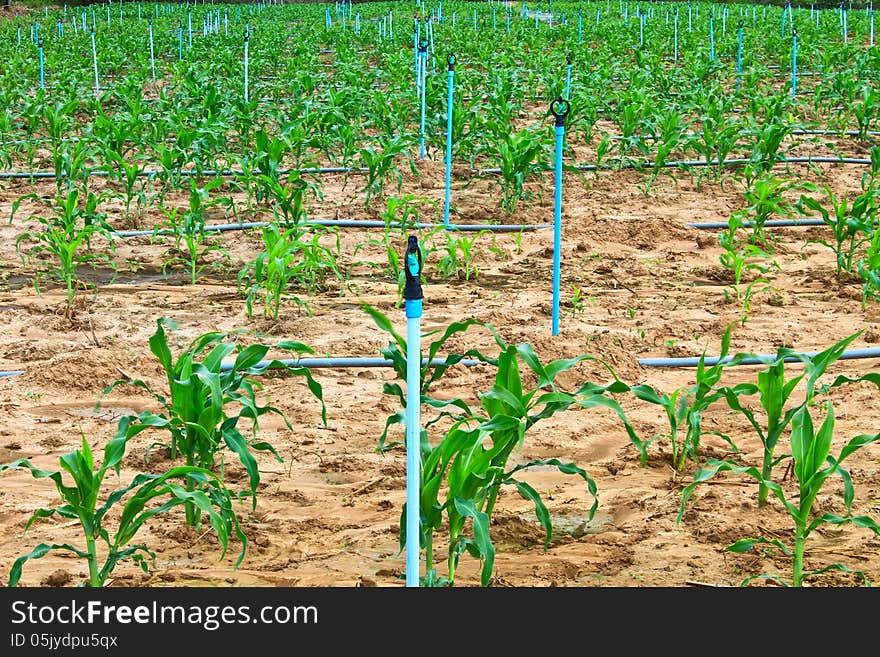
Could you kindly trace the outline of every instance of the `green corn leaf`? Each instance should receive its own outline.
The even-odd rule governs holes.
[[[372,318],[379,328],[389,333],[393,338],[397,346],[404,354],[407,350],[406,341],[401,335],[397,333],[389,319],[382,313],[368,304],[362,304],[361,308]]]
[[[231,450],[237,454],[248,475],[250,491],[255,494],[259,485],[260,479],[259,471],[257,463],[250,451],[247,442],[238,430],[228,430],[223,432],[223,438],[226,444]],[[255,495],[253,501],[253,508],[255,511],[257,502]]]
[[[489,517],[475,507],[473,500],[454,497],[454,504],[457,511],[464,517],[470,517],[473,521],[474,542],[479,551],[483,564],[481,575],[481,585],[485,587],[490,582],[494,566],[495,549],[489,534]]]
[[[768,544],[776,547],[789,557],[793,553],[787,546],[777,539],[769,539],[762,537],[760,538],[748,538],[739,540],[724,549],[727,551],[739,553],[744,553],[750,550],[757,545]]]
[[[15,587],[20,580],[24,563],[30,560],[42,558],[51,551],[58,550],[71,551],[81,558],[89,558],[88,553],[68,544],[49,544],[41,543],[34,548],[31,552],[17,559],[10,570],[8,587]]]
[[[257,364],[264,358],[269,349],[268,345],[260,345],[258,344],[249,346],[243,350],[237,355],[232,367],[233,371],[245,371]]]
[[[534,503],[536,515],[545,532],[544,549],[548,550],[552,539],[552,525],[549,512],[540,495],[532,486],[527,483],[511,479],[508,483],[513,483],[523,498]]]
[[[159,318],[157,321],[157,328],[155,332],[149,339],[149,344],[152,352],[157,358],[166,374],[170,377],[173,370],[172,357],[167,341],[167,336],[162,326],[168,326],[170,330],[174,330],[178,327],[172,320],[165,318]]]

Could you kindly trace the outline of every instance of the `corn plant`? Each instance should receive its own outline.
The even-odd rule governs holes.
[[[255,507],[260,475],[253,451],[269,452],[278,460],[282,460],[272,445],[257,439],[260,418],[267,414],[275,414],[282,418],[288,428],[293,428],[281,411],[270,405],[260,406],[256,397],[262,386],[255,377],[271,369],[282,369],[292,375],[305,377],[310,392],[321,402],[322,418],[326,426],[326,409],[324,405],[322,387],[307,368],[286,365],[276,360],[264,361],[270,345],[256,344],[243,348],[219,332],[209,332],[198,337],[174,360],[169,347],[165,327],[174,330],[177,325],[167,318],[158,318],[156,331],[149,341],[151,351],[158,360],[166,375],[168,398],[141,379],[123,379],[115,381],[104,390],[103,397],[122,384],[132,385],[145,390],[162,405],[163,412],[142,414],[136,418],[138,425],[149,424],[168,430],[171,442],[166,445],[173,460],[182,455],[186,465],[211,470],[225,462],[224,451],[230,449],[247,471],[249,486],[245,494],[251,496]],[[298,342],[282,341],[277,347],[297,354],[312,353],[312,349]],[[186,502],[187,525],[198,526],[202,516],[197,505]],[[238,424],[244,419],[251,423],[251,437],[246,437]],[[191,492],[198,489],[196,482],[187,479],[187,490]],[[230,364],[224,363],[223,359],[235,353],[235,360]]]
[[[756,433],[763,447],[763,458],[760,472],[763,480],[771,480],[773,469],[787,457],[776,455],[776,447],[798,409],[811,403],[816,393],[816,382],[861,333],[861,330],[813,356],[798,353],[788,348],[779,348],[774,358],[766,359],[768,365],[757,374],[757,383],[746,383],[723,387],[718,390],[731,409],[743,415]],[[786,380],[785,363],[790,360],[804,362],[804,371]],[[805,381],[805,393],[803,401],[798,405],[786,407],[801,379]],[[748,404],[744,404],[742,398],[757,395],[763,414],[763,421]],[[762,483],[758,492],[758,506],[764,506],[767,502],[769,488]],[[846,379],[839,379],[834,385],[841,385]],[[826,393],[832,386],[825,386],[821,390]]]
[[[294,294],[290,295],[291,290],[302,289],[310,296],[325,285],[328,275],[333,274],[342,280],[343,276],[338,267],[336,255],[326,246],[320,243],[321,231],[313,232],[311,240],[305,239],[305,230],[296,226],[283,230],[273,224],[262,227],[264,250],[240,271],[238,277],[239,291],[246,295],[247,312],[249,317],[253,317],[253,303],[259,296],[263,295],[263,316],[278,320],[281,301],[288,296],[311,316],[311,309],[307,301]]]
[[[639,399],[660,406],[665,412],[669,427],[669,433],[661,436],[670,440],[672,465],[677,471],[682,472],[688,459],[696,463],[700,463],[700,450],[701,438],[704,433],[702,426],[702,415],[711,405],[724,396],[717,386],[727,363],[736,364],[736,358],[728,359],[732,324],[726,329],[722,338],[720,354],[715,364],[707,368],[705,364],[705,352],[699,359],[696,371],[696,383],[689,387],[685,386],[678,388],[669,394],[660,392],[648,384],[642,384],[631,387],[631,392]],[[736,447],[729,437],[719,432],[709,432],[720,437],[737,451]],[[646,454],[642,452],[642,465],[646,464]]]
[[[860,258],[857,264],[857,272],[859,276],[863,281],[862,288],[862,310],[866,308],[869,301],[875,301],[880,300],[880,230],[875,230],[871,240],[867,247],[863,258]]]
[[[125,209],[125,217],[129,218],[131,214],[131,204],[136,198],[138,210],[145,201],[146,197],[143,188],[142,175],[144,168],[144,157],[135,155],[128,159],[116,150],[110,150],[106,152],[105,157],[112,166],[111,170],[122,185],[123,189],[122,197]]]
[[[722,265],[732,273],[734,281],[730,288],[724,290],[725,298],[729,300],[733,298],[740,306],[740,321],[744,326],[751,311],[751,302],[755,293],[767,289],[769,281],[763,276],[779,265],[774,260],[770,259],[771,255],[749,239],[738,238],[737,232],[745,225],[741,213],[733,213],[728,220],[728,228],[719,234],[719,243],[723,250],[719,257]],[[758,276],[744,284],[746,272],[756,272]]]
[[[380,270],[392,281],[396,283],[397,289],[397,307],[403,302],[402,296],[405,280],[405,273],[400,264],[400,257],[398,253],[399,245],[396,240],[397,235],[404,235],[419,223],[419,208],[421,204],[426,204],[436,207],[436,202],[427,198],[408,194],[403,196],[388,196],[385,201],[385,209],[379,214],[385,225],[381,238],[372,238],[357,244],[354,250],[354,257],[364,248],[377,248],[384,252],[387,259],[387,266],[373,259],[362,261],[356,261],[356,264],[365,265]]]
[[[742,538],[726,548],[730,552],[744,553],[757,546],[768,546],[771,554],[776,548],[791,560],[791,577],[788,581],[776,575],[765,574],[746,577],[741,584],[745,586],[755,579],[766,579],[794,587],[801,587],[807,578],[832,570],[853,573],[844,565],[837,562],[812,571],[803,571],[806,542],[811,533],[826,524],[835,525],[851,524],[868,529],[880,537],[880,525],[870,516],[853,516],[851,512],[854,490],[850,473],[842,465],[843,461],[853,453],[880,440],[880,434],[861,434],[850,439],[842,448],[836,457],[831,454],[835,419],[833,403],[829,400],[825,405],[825,418],[818,430],[815,429],[808,402],[797,406],[790,416],[791,425],[790,442],[794,476],[798,485],[796,493],[789,498],[782,487],[765,472],[754,467],[744,467],[732,462],[712,459],[695,474],[694,481],[683,490],[681,506],[677,521],[681,522],[686,504],[697,486],[723,471],[746,475],[757,481],[762,490],[772,492],[783,505],[794,523],[793,546],[776,537]],[[843,480],[846,515],[826,513],[819,514],[814,509],[816,500],[829,478],[836,475]]]
[[[872,186],[854,198],[851,205],[845,196],[840,197],[827,185],[816,186],[811,184],[809,189],[822,191],[830,210],[818,199],[802,194],[798,206],[819,213],[822,220],[831,230],[834,240],[816,239],[807,242],[820,244],[831,249],[835,255],[838,276],[844,273],[853,273],[855,255],[862,246],[871,241],[875,231],[875,222],[878,211],[877,199],[879,191]]]
[[[277,220],[283,223],[287,227],[294,226],[303,222],[306,216],[305,199],[309,194],[321,199],[320,187],[313,182],[305,180],[297,170],[291,170],[284,180],[264,174],[259,174],[256,178],[258,189],[257,198],[261,200],[271,200],[273,204],[273,212]]]
[[[512,214],[522,200],[527,203],[533,198],[533,193],[525,189],[525,183],[530,176],[543,170],[542,157],[547,149],[542,137],[544,133],[527,127],[513,133],[506,124],[489,124],[493,129],[489,136],[493,150],[499,162],[500,176],[498,183],[502,193],[501,207],[508,214]]]
[[[467,281],[478,276],[479,270],[474,261],[473,251],[475,243],[480,236],[491,231],[480,231],[472,236],[463,235],[455,236],[449,232],[445,232],[445,242],[444,250],[437,264],[438,272],[443,280],[454,279]]]
[[[504,346],[498,358],[495,382],[491,390],[480,394],[481,412],[472,411],[454,423],[436,446],[422,445],[420,513],[420,546],[426,553],[425,586],[453,586],[460,556],[466,552],[481,561],[481,585],[488,586],[493,575],[495,550],[490,533],[491,520],[502,486],[513,486],[522,497],[534,504],[536,515],[545,533],[544,548],[548,548],[553,535],[550,514],[539,492],[527,482],[515,476],[535,466],[554,466],[563,474],[577,475],[585,481],[592,500],[588,515],[591,520],[598,506],[597,486],[582,468],[555,458],[534,460],[510,467],[509,462],[515,451],[521,450],[528,431],[538,422],[570,408],[608,407],[616,412],[630,433],[634,433],[620,406],[607,393],[625,391],[628,387],[615,376],[611,384],[602,387],[588,382],[573,394],[560,390],[555,383],[556,377],[584,360],[594,360],[589,356],[561,359],[542,364],[530,344]],[[446,577],[440,577],[435,566],[434,535],[444,529],[447,535]],[[526,388],[519,363],[525,364],[537,381],[533,388]],[[406,507],[404,503],[399,546],[405,547],[407,538],[405,528]]]
[[[784,218],[796,214],[797,208],[796,203],[789,200],[785,195],[803,189],[804,183],[791,181],[779,178],[771,174],[764,174],[749,181],[742,192],[747,205],[738,212],[743,219],[749,221],[751,233],[750,241],[771,253],[773,252],[773,237],[765,231],[765,222],[775,216]]]
[[[431,363],[446,343],[455,336],[475,326],[482,326],[496,336],[493,326],[472,318],[459,322],[454,322],[447,326],[440,337],[428,344],[426,359],[420,370],[420,403],[435,409],[442,409],[436,420],[428,420],[422,432],[422,442],[427,440],[427,428],[440,419],[448,415],[445,409],[452,407],[453,417],[457,418],[455,408],[458,414],[469,411],[469,407],[460,400],[455,399],[447,401],[429,395],[429,388],[442,378],[449,368],[456,365],[466,358],[474,358],[491,365],[497,364],[497,359],[485,356],[478,350],[472,349],[460,354],[453,353],[446,356],[441,364]],[[392,339],[387,346],[380,349],[380,353],[391,362],[391,366],[398,379],[403,381],[407,381],[407,346],[406,339],[396,331],[391,321],[382,312],[368,304],[362,304],[361,309],[370,316],[378,327],[388,333]],[[401,405],[401,410],[389,415],[378,441],[377,451],[385,452],[403,444],[398,441],[388,442],[388,431],[395,425],[406,423],[405,411],[407,403],[406,394],[397,382],[384,382],[383,393],[393,396]],[[429,337],[437,331],[432,331],[422,337]]]
[[[83,205],[80,201],[80,189],[71,188],[48,203],[53,214],[49,217],[31,216],[44,226],[42,231],[29,230],[19,235],[15,242],[24,262],[26,255],[31,258],[47,255],[55,259],[55,263],[50,266],[49,272],[62,281],[66,288],[65,315],[72,319],[74,312],[74,301],[77,290],[77,268],[82,265],[99,261],[112,263],[111,254],[116,255],[111,234],[112,228],[105,222],[105,214],[98,212],[99,197],[90,191]],[[107,239],[110,253],[91,251],[91,239],[100,235]],[[35,290],[40,293],[40,272],[34,279]],[[34,194],[23,198],[39,198]],[[23,246],[25,242],[33,242],[28,247]],[[16,209],[22,198],[15,205]]]
[[[391,139],[379,149],[369,146],[361,148],[358,153],[361,164],[365,169],[366,182],[364,189],[365,197],[364,206],[368,207],[371,199],[382,194],[389,179],[394,178],[397,183],[397,191],[399,192],[404,178],[398,167],[397,160],[409,147],[413,143],[411,138],[402,136]],[[413,174],[418,173],[410,158],[409,163]]]
[[[211,253],[217,253],[228,262],[229,256],[222,244],[212,241],[210,234],[205,229],[205,211],[211,206],[219,204],[228,204],[229,198],[210,199],[210,192],[224,184],[223,179],[215,178],[200,188],[193,177],[190,181],[189,202],[189,209],[172,208],[168,209],[163,207],[167,220],[156,225],[153,234],[157,236],[168,230],[172,234],[175,246],[174,253],[163,265],[163,272],[176,263],[182,263],[188,271],[191,284],[195,285],[199,276],[205,269],[220,266],[220,263],[204,263],[205,257]]]
[[[85,549],[67,543],[39,544],[27,554],[16,559],[10,571],[8,586],[15,587],[20,580],[23,566],[27,561],[41,558],[54,551],[70,552],[87,562],[89,587],[103,587],[118,564],[129,559],[148,573],[151,561],[155,565],[155,553],[143,542],[135,542],[135,537],[147,522],[166,514],[181,504],[189,505],[206,515],[222,549],[221,560],[226,554],[230,537],[236,535],[243,546],[234,567],[238,567],[246,554],[247,538],[241,529],[232,506],[232,497],[217,475],[206,469],[192,466],[175,466],[160,474],[137,474],[128,485],[104,494],[106,474],[113,472],[118,476],[129,439],[146,428],[161,426],[164,421],[143,417],[135,425],[128,416],[119,420],[117,435],[105,445],[103,461],[96,467],[92,451],[84,435],[81,448],[59,457],[60,471],[43,471],[24,459],[0,466],[0,472],[13,469],[27,469],[35,479],[52,478],[63,504],[53,508],[40,508],[26,521],[25,532],[36,520],[55,516],[76,521],[83,533]],[[100,541],[106,544],[106,555],[102,564],[98,547]],[[73,487],[63,481],[64,472],[73,480]],[[122,507],[118,517],[115,512],[120,503]]]
[[[686,142],[686,132],[691,121],[686,120],[682,113],[678,110],[673,108],[662,114],[656,128],[659,134],[654,145],[655,152],[651,170],[644,187],[644,195],[648,196],[652,186],[659,176],[666,171],[673,181],[677,180],[674,173],[669,172],[669,168],[665,166],[671,155],[683,146]]]

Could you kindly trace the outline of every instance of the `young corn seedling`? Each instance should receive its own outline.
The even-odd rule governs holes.
[[[490,124],[493,130],[490,136],[495,154],[499,162],[500,172],[500,179],[498,183],[502,192],[501,208],[508,214],[512,214],[521,201],[528,203],[535,196],[525,188],[526,181],[531,176],[542,171],[541,161],[546,149],[542,131],[526,128],[512,133],[508,125]]]
[[[775,216],[785,218],[795,214],[798,210],[796,203],[786,199],[786,194],[803,189],[803,183],[778,178],[770,174],[764,174],[748,182],[743,191],[746,206],[738,212],[743,218],[749,221],[751,231],[750,242],[772,253],[775,239],[765,231],[765,222]]]
[[[735,213],[728,219],[728,229],[719,233],[719,243],[723,250],[720,256],[720,263],[733,274],[732,294],[727,288],[724,292],[726,300],[733,297],[740,306],[740,322],[744,326],[751,311],[751,302],[755,293],[766,289],[769,281],[762,276],[778,266],[774,260],[769,260],[770,254],[748,239],[739,239],[736,232],[743,227],[744,222],[741,213]],[[758,276],[744,284],[744,280],[747,272],[757,272]]]
[[[35,479],[52,479],[62,501],[60,506],[35,510],[25,527],[26,531],[36,520],[55,516],[75,521],[81,528],[85,543],[84,549],[68,543],[42,543],[15,561],[10,571],[8,586],[15,587],[21,579],[23,565],[30,560],[42,558],[54,551],[71,552],[88,563],[88,587],[103,587],[120,562],[130,559],[147,573],[151,562],[155,565],[155,553],[144,543],[135,541],[136,534],[150,521],[168,513],[181,504],[189,505],[208,517],[212,529],[222,548],[221,559],[225,557],[230,537],[236,536],[243,546],[234,567],[238,568],[245,555],[247,541],[233,509],[232,496],[217,476],[208,469],[190,466],[173,467],[161,474],[137,474],[128,485],[105,494],[105,477],[112,471],[118,476],[129,439],[146,428],[161,426],[165,421],[143,417],[136,425],[131,423],[132,418],[122,417],[119,422],[117,435],[105,445],[103,461],[97,467],[87,440],[83,435],[81,448],[59,457],[61,471],[41,471],[25,458],[0,467],[0,472],[15,469],[28,470]],[[65,482],[64,477],[72,479],[72,486]],[[106,547],[98,549],[102,541]],[[121,513],[115,513],[120,504]]]
[[[66,300],[65,315],[71,319],[74,314],[74,302],[78,286],[77,269],[81,265],[102,261],[112,264],[111,255],[115,255],[114,245],[111,235],[112,228],[106,223],[104,214],[98,212],[99,198],[90,191],[83,207],[80,202],[80,189],[70,188],[63,194],[57,195],[49,204],[52,215],[48,217],[31,216],[44,226],[42,231],[26,231],[16,239],[16,247],[24,261],[26,255],[32,258],[47,255],[56,259],[49,272],[62,281],[66,288]],[[91,241],[97,235],[107,238],[109,253],[91,251]],[[40,273],[34,279],[35,290],[40,294]],[[29,195],[16,202],[13,212],[24,198],[40,198],[35,195]],[[26,242],[33,242],[27,247],[22,246]]]
[[[825,246],[834,251],[838,276],[854,273],[854,259],[863,246],[870,242],[875,232],[875,223],[878,212],[877,199],[880,191],[871,186],[853,199],[851,207],[847,196],[838,196],[829,185],[816,186],[811,184],[808,189],[822,191],[830,210],[818,199],[802,194],[797,207],[819,213],[821,219],[831,230],[833,241],[818,239],[807,241]]]
[[[479,273],[479,269],[473,261],[473,250],[478,237],[490,231],[480,231],[472,236],[463,235],[456,237],[446,231],[445,236],[445,252],[439,260],[437,265],[440,275],[444,281],[450,278],[467,281],[477,277]]]
[[[197,182],[193,177],[190,181],[189,208],[181,213],[180,208],[164,209],[168,221],[158,223],[153,233],[158,237],[165,230],[171,230],[175,244],[175,254],[163,264],[163,271],[177,263],[182,263],[189,272],[191,284],[195,285],[200,274],[207,268],[222,266],[221,262],[204,262],[207,255],[217,252],[226,262],[230,260],[229,254],[221,244],[213,241],[211,236],[205,229],[205,212],[208,207],[219,204],[229,204],[229,198],[210,199],[210,192],[224,184],[223,179],[217,178],[210,181],[203,187],[199,187]]]
[[[493,574],[495,550],[490,533],[491,521],[502,486],[513,486],[522,497],[534,504],[536,515],[545,533],[544,548],[548,548],[552,539],[552,520],[541,495],[533,486],[515,475],[537,466],[554,466],[562,473],[580,476],[584,480],[593,499],[588,515],[591,520],[598,506],[597,486],[582,468],[555,458],[534,460],[510,467],[509,462],[514,452],[522,449],[527,432],[538,422],[570,408],[608,407],[616,412],[630,433],[634,433],[621,408],[607,393],[624,391],[629,387],[616,378],[608,387],[587,383],[574,393],[560,391],[554,382],[556,377],[582,361],[594,358],[587,356],[556,360],[543,365],[530,345],[504,346],[498,358],[495,382],[491,390],[480,394],[482,412],[472,412],[457,421],[436,446],[423,445],[420,507],[421,525],[420,545],[426,554],[425,586],[453,586],[460,556],[466,552],[481,561],[481,586],[489,586]],[[445,528],[447,535],[446,577],[439,576],[435,565],[434,535]],[[527,390],[519,365],[521,360],[536,378],[536,386]],[[400,548],[406,545],[405,522],[401,521]],[[405,520],[405,504],[401,518]]]
[[[776,355],[757,376],[757,383],[746,383],[723,387],[718,390],[731,409],[743,415],[757,434],[763,448],[763,457],[760,471],[763,481],[771,480],[774,468],[787,456],[776,456],[776,447],[798,409],[811,403],[816,393],[816,382],[862,332],[858,332],[813,356],[800,354],[788,348],[779,348]],[[785,364],[790,358],[804,363],[804,372],[786,380]],[[804,401],[794,406],[787,406],[797,386],[804,379],[806,386]],[[763,417],[757,415],[750,405],[743,403],[742,398],[757,395]],[[758,507],[763,506],[767,503],[769,488],[762,483],[758,492]],[[821,388],[823,392],[845,383],[846,379],[838,379],[834,384]],[[746,357],[745,353],[737,357]]]
[[[681,387],[669,394],[659,392],[649,384],[642,384],[631,387],[631,391],[637,398],[659,406],[664,410],[669,426],[669,433],[664,436],[670,440],[672,466],[681,473],[688,458],[699,465],[701,437],[704,433],[702,427],[702,415],[714,403],[723,397],[723,393],[716,387],[721,378],[727,359],[733,325],[729,325],[722,338],[721,349],[717,362],[713,365],[707,368],[705,364],[705,354],[701,355],[697,365],[696,376],[696,384],[690,387]],[[729,437],[719,432],[709,432],[720,437],[736,451],[738,450]],[[642,452],[642,465],[646,465],[646,453]],[[734,356],[730,362],[736,365]]]
[[[807,578],[832,570],[853,573],[844,565],[837,562],[812,571],[804,571],[806,541],[813,532],[824,525],[842,525],[848,523],[871,530],[880,537],[880,525],[870,516],[853,516],[851,512],[854,493],[850,472],[842,466],[843,461],[853,453],[880,440],[880,433],[856,435],[846,443],[836,457],[831,454],[835,419],[833,403],[829,400],[825,405],[825,418],[817,431],[814,426],[809,403],[805,402],[795,408],[791,414],[790,444],[794,475],[798,485],[797,493],[788,498],[784,489],[765,472],[754,467],[743,467],[735,463],[713,459],[695,474],[694,481],[685,488],[677,521],[681,522],[686,504],[697,486],[723,471],[746,475],[757,481],[762,489],[771,492],[783,505],[794,523],[793,546],[776,537],[742,538],[726,548],[730,552],[744,553],[757,546],[768,546],[770,553],[777,549],[791,560],[791,577],[788,581],[776,575],[765,574],[746,577],[741,584],[745,586],[755,579],[766,579],[794,587],[801,587]],[[847,514],[817,513],[814,509],[817,497],[831,476],[840,476],[844,485],[843,495]]]
[[[136,155],[132,156],[130,160],[115,150],[106,151],[105,157],[117,179],[122,184],[123,190],[122,196],[124,204],[126,220],[131,217],[131,204],[137,198],[137,207],[138,213],[146,198],[143,188],[142,173],[144,169],[145,157]]]
[[[863,311],[866,308],[869,301],[880,301],[880,230],[876,230],[874,233],[863,258],[859,259],[857,266],[857,270],[858,274],[863,281],[862,288],[862,299],[861,303]]]
[[[167,393],[162,394],[141,379],[117,380],[105,389],[103,397],[120,385],[131,385],[144,389],[156,399],[164,410],[159,413],[145,413],[137,417],[137,426],[148,423],[170,432],[170,442],[166,445],[173,460],[182,455],[186,465],[210,470],[223,465],[227,448],[235,454],[247,473],[249,485],[246,494],[251,496],[255,507],[260,475],[253,451],[268,452],[281,461],[273,446],[258,439],[259,419],[266,414],[275,414],[282,418],[288,428],[293,428],[281,411],[270,405],[260,406],[256,397],[262,386],[255,377],[276,368],[292,375],[304,377],[311,392],[321,403],[323,421],[326,427],[326,409],[324,405],[322,387],[307,368],[286,365],[277,360],[265,361],[270,345],[256,344],[243,348],[238,344],[227,340],[227,335],[217,332],[209,332],[198,337],[174,360],[168,345],[168,338],[164,327],[177,328],[168,318],[158,318],[156,331],[149,341],[151,351],[159,361],[166,375]],[[187,525],[198,526],[201,520],[201,510],[188,501],[185,505]],[[299,354],[314,352],[311,348],[298,342],[283,341],[276,347]],[[243,420],[251,423],[251,436],[246,438],[239,424]],[[187,479],[187,491],[192,492],[199,489],[195,482]],[[225,364],[223,359],[234,354],[235,358],[231,365]]]
[[[460,354],[453,353],[448,355],[441,364],[431,364],[445,344],[452,338],[474,326],[482,326],[491,332],[498,339],[493,327],[474,318],[450,324],[439,338],[429,343],[426,356],[427,363],[423,363],[420,372],[421,391],[420,398],[422,404],[441,411],[437,419],[427,421],[422,431],[422,444],[427,444],[427,428],[442,418],[450,415],[456,419],[463,413],[469,413],[470,409],[465,403],[457,399],[449,401],[435,398],[429,394],[429,388],[441,378],[449,369],[467,358],[473,358],[492,365],[497,364],[497,360],[483,355],[479,350],[472,349]],[[393,370],[400,381],[407,381],[407,346],[406,339],[398,333],[386,315],[368,304],[363,304],[362,308],[373,320],[379,328],[387,332],[393,339],[380,352],[383,356],[391,361]],[[385,382],[383,386],[383,393],[396,397],[402,409],[388,416],[382,433],[379,438],[377,451],[384,452],[404,444],[398,441],[388,442],[388,433],[392,426],[406,423],[406,395],[398,383]],[[429,332],[422,337],[429,337],[436,332]],[[446,412],[447,407],[452,407],[452,411]]]
[[[311,240],[304,239],[306,233],[302,228],[294,227],[283,230],[272,224],[262,227],[264,250],[240,271],[238,277],[239,292],[245,293],[248,316],[253,317],[253,303],[261,294],[264,299],[263,317],[278,320],[281,302],[284,298],[290,298],[311,316],[311,309],[306,299],[301,298],[295,294],[290,294],[291,290],[302,289],[310,296],[324,286],[329,274],[335,274],[338,279],[344,278],[338,267],[336,257],[330,249],[320,243],[321,231],[313,232]]]
[[[400,197],[392,196],[386,198],[386,206],[380,215],[385,225],[381,239],[372,238],[358,244],[354,250],[355,257],[362,249],[375,248],[383,252],[387,259],[387,266],[373,259],[359,261],[355,263],[380,270],[397,286],[397,296],[396,305],[400,306],[403,301],[402,296],[406,274],[400,264],[398,236],[404,236],[419,223],[420,205],[425,204],[436,208],[436,202],[428,198],[411,195],[405,195]]]
[[[360,164],[366,169],[365,199],[364,204],[368,208],[371,199],[382,194],[389,179],[393,177],[397,182],[397,191],[400,192],[403,180],[403,176],[398,167],[396,160],[412,145],[412,137],[400,137],[391,138],[380,150],[370,146],[359,149]],[[409,162],[411,170],[414,175],[418,172],[410,158]]]

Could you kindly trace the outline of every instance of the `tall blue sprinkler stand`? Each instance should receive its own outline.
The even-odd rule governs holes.
[[[420,555],[420,432],[421,362],[420,341],[423,292],[421,282],[423,260],[416,236],[410,235],[405,255],[405,284],[403,294],[407,324],[407,335],[406,448],[406,587],[419,587],[420,573],[419,561]]]
[[[562,185],[562,162],[565,124],[565,120],[570,110],[570,105],[568,101],[558,97],[550,104],[550,111],[555,118],[555,173],[554,208],[554,239],[553,262],[553,293],[552,316],[552,335],[557,336],[559,332],[560,276],[561,226]]]
[[[445,191],[444,214],[444,224],[449,226],[451,175],[452,139],[453,119],[453,97],[454,75],[455,63],[456,59],[454,53],[449,53],[447,58],[448,68],[448,84],[447,117],[446,152],[445,173]]]

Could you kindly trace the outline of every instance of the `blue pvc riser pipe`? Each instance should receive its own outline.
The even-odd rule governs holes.
[[[405,284],[403,292],[407,322],[407,365],[406,388],[406,492],[407,505],[406,512],[406,587],[418,587],[420,576],[420,481],[421,459],[420,437],[421,373],[421,321],[423,306],[423,294],[421,279],[423,260],[416,236],[412,235],[408,238],[408,244],[405,256]]]
[[[445,174],[444,224],[449,225],[451,185],[452,132],[453,126],[453,92],[455,60],[455,55],[451,53],[447,56],[448,70],[447,122],[446,151]]]
[[[570,108],[568,101],[560,98],[553,101],[550,109],[555,118],[555,178],[554,201],[554,232],[552,310],[552,335],[557,336],[559,332],[559,317],[561,266],[561,216],[562,194],[562,165],[565,124],[565,120]]]

